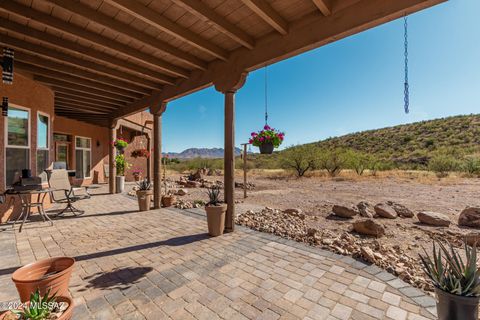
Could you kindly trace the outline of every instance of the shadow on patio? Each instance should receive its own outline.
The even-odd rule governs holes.
[[[124,290],[129,288],[136,283],[146,275],[154,269],[150,267],[128,267],[113,270],[110,272],[99,272],[85,278],[83,279],[89,282],[84,289],[80,289],[79,291],[85,291],[89,288],[98,288],[103,290],[108,289],[119,289]]]

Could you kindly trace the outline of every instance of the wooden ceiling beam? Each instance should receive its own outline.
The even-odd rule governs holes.
[[[127,90],[113,86],[86,79],[56,71],[51,70],[36,66],[32,65],[19,61],[15,61],[15,68],[22,69],[32,74],[41,76],[43,75],[70,83],[75,84],[79,84],[88,87],[104,91],[108,93],[114,93],[124,97],[129,98],[137,99],[142,97],[150,92],[144,93],[138,93]]]
[[[92,22],[107,28],[115,32],[120,33],[144,44],[154,49],[165,53],[182,61],[195,68],[204,70],[208,67],[206,62],[167,43],[121,22],[102,13],[93,9],[88,6],[78,2],[73,5],[70,3],[63,0],[49,0],[47,1],[72,13],[80,16]]]
[[[33,43],[2,35],[0,41],[8,44],[14,47],[19,47],[30,52],[35,53],[42,51],[48,56],[65,56],[64,60],[69,59],[75,61],[78,57],[78,53],[87,56],[97,61],[101,64],[106,64],[146,76],[159,82],[167,84],[175,84],[175,79],[166,75],[136,64],[90,48],[82,46],[77,43],[45,33],[5,19],[0,19],[0,28],[10,32],[40,41],[45,44],[53,46],[62,51],[68,50],[74,58],[70,58],[65,54],[60,54],[54,50],[48,49]]]
[[[274,10],[265,0],[242,0],[244,4],[252,10],[256,14],[272,27],[280,33],[280,34],[285,35],[288,33],[289,27],[287,22],[281,17],[279,13]]]
[[[249,35],[235,25],[231,23],[222,16],[209,7],[203,2],[196,0],[173,0],[173,2],[191,12],[202,18],[206,22],[213,25],[218,30],[245,47],[251,49],[255,46],[255,42],[254,38]]]
[[[117,101],[125,103],[131,102],[135,99],[125,97],[111,92],[106,92],[101,90],[95,89],[89,86],[83,86],[85,85],[71,83],[43,75],[34,75],[34,79],[49,85],[52,85],[58,87],[62,87],[68,89],[70,89],[81,92],[102,97],[107,97]]]
[[[115,110],[119,108],[121,108],[121,106],[115,107],[109,106],[102,104],[98,104],[85,102],[81,102],[69,99],[65,99],[60,96],[56,95],[55,96],[55,103],[62,103],[79,107],[83,107],[84,106],[95,110],[111,110],[109,111]]]
[[[55,92],[55,99],[59,99],[59,100],[77,104],[81,105],[100,106],[112,109],[116,109],[121,108],[125,105],[123,104],[115,104],[98,100],[86,98],[82,96],[76,96],[70,95],[60,92]]]
[[[332,9],[331,0],[312,0],[316,6],[324,16],[328,16],[332,13]]]
[[[97,109],[85,106],[80,107],[76,105],[72,105],[64,102],[59,101],[55,101],[55,108],[60,108],[65,109],[72,110],[76,112],[95,113],[102,114],[108,114],[112,111],[111,110],[105,109]]]
[[[125,106],[130,102],[124,101],[119,101],[115,99],[112,99],[108,97],[95,95],[91,94],[71,88],[66,88],[54,85],[50,85],[53,90],[54,90],[56,95],[60,93],[60,94],[70,96],[70,97],[84,100],[88,100],[94,103],[98,102],[102,102],[111,104],[116,105],[121,105]]]
[[[189,71],[177,66],[171,64],[163,60],[144,53],[131,47],[110,39],[94,32],[84,29],[66,21],[61,20],[42,12],[33,9],[10,0],[0,0],[0,9],[5,12],[25,18],[30,19],[61,32],[66,33],[89,42],[105,49],[113,51],[143,64],[147,64],[163,71],[171,75],[187,78],[189,74]]]
[[[60,63],[55,62],[41,57],[32,55],[23,52],[15,51],[15,61],[18,61],[26,63],[46,69],[56,71],[73,75],[89,80],[93,79],[104,84],[111,85],[116,87],[143,94],[152,93],[149,89],[113,78],[92,72],[83,69]]]
[[[180,26],[176,23],[168,19],[162,15],[147,7],[143,4],[134,0],[103,0],[107,3],[114,6],[119,9],[144,22],[187,43],[222,60],[227,60],[228,56],[228,52],[224,49],[219,47],[189,30]]]

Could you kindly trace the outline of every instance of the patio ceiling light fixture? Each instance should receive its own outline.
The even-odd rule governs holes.
[[[2,115],[4,116],[8,116],[8,97],[3,97],[2,104]]]
[[[12,84],[13,80],[13,76],[14,54],[14,50],[10,48],[3,48],[3,58],[0,62],[2,66],[3,71],[2,73],[2,77],[3,83],[8,84]]]

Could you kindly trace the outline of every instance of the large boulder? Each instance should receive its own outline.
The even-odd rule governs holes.
[[[358,210],[356,207],[352,206],[334,205],[332,209],[332,212],[337,216],[345,218],[351,218],[356,215],[359,214]]]
[[[188,192],[188,190],[184,189],[181,189],[177,190],[175,194],[181,196],[185,196]]]
[[[398,216],[396,211],[395,211],[393,207],[385,203],[380,203],[374,206],[375,211],[378,216],[390,219],[394,219]]]
[[[362,217],[371,218],[375,215],[375,211],[372,205],[365,201],[362,201],[357,204],[357,208],[359,212],[359,213]]]
[[[480,208],[478,207],[466,207],[460,214],[458,220],[458,225],[461,226],[466,226],[476,228],[480,228]]]
[[[476,232],[472,232],[465,235],[465,239],[466,243],[470,246],[474,246],[475,245],[480,248],[480,233]]]
[[[440,213],[428,211],[422,211],[417,214],[417,217],[420,222],[428,225],[437,226],[443,226],[447,227],[449,226],[451,222],[449,218],[445,215]]]
[[[353,230],[358,233],[361,234],[370,236],[379,237],[383,236],[385,234],[385,230],[383,226],[379,223],[371,219],[366,219],[358,221],[357,221],[353,223]]]
[[[387,201],[387,204],[391,206],[400,217],[409,218],[415,217],[413,212],[405,206],[401,204],[391,201]]]

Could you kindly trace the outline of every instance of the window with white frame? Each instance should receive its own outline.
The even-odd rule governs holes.
[[[37,174],[39,174],[47,168],[49,164],[49,153],[50,137],[49,135],[50,131],[50,127],[49,116],[45,114],[39,112],[37,115],[37,151],[36,156]]]
[[[18,107],[11,107],[8,112],[5,131],[6,131],[5,160],[5,182],[6,186],[11,186],[21,174],[22,169],[30,169],[30,110]]]
[[[85,178],[91,178],[91,139],[84,137],[76,137],[75,144],[76,173],[76,178],[82,179]]]

